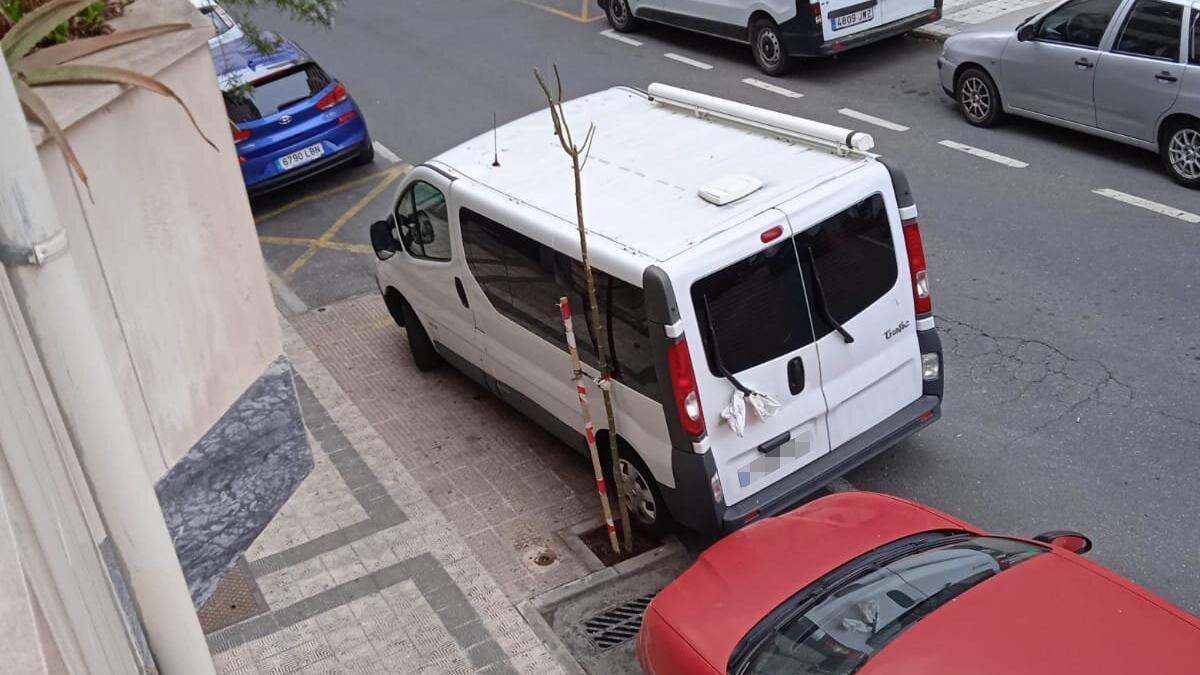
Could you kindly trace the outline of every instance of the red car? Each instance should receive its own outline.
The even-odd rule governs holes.
[[[1200,673],[1200,621],[1119,576],[1079,556],[1092,546],[1085,536],[1069,532],[1048,533],[1032,540],[996,536],[933,509],[889,496],[851,491],[816,500],[792,512],[754,524],[715,544],[649,604],[637,643],[638,660],[648,675],[704,674],[1023,675],[1039,673],[1105,675]]]

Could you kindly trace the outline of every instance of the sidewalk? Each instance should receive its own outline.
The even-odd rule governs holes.
[[[914,30],[913,34],[938,40],[943,40],[960,32],[982,28],[982,24],[991,24],[998,28],[1006,25],[1011,17],[1011,26],[1015,26],[1023,18],[1038,13],[1052,3],[1045,0],[944,0],[943,9],[943,18],[939,21]],[[1004,21],[995,21],[1003,17]]]
[[[562,673],[562,668],[515,608],[518,603],[587,574],[588,570],[555,533],[595,517],[595,491],[587,462],[450,368],[420,374],[411,363],[404,332],[393,324],[378,296],[371,294],[283,320],[286,350],[295,367],[302,409],[312,438],[315,469],[251,548],[243,565],[223,583],[226,607],[202,609],[201,616],[219,622],[222,610],[251,608],[239,623],[209,633],[210,648],[221,673]]]

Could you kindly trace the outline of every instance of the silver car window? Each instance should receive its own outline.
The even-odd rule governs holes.
[[[1200,65],[1200,7],[1194,7],[1192,11],[1192,27],[1190,40],[1191,48],[1190,63],[1196,65]]]
[[[1179,59],[1183,9],[1181,5],[1173,4],[1156,0],[1137,0],[1128,14],[1113,51],[1133,55],[1155,58],[1175,62]]]
[[[1071,0],[1048,14],[1042,19],[1038,27],[1036,39],[1092,48],[1098,48],[1107,27],[1120,3],[1120,0]]]

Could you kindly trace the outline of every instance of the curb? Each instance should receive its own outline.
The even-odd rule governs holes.
[[[577,555],[591,572],[584,576],[547,591],[517,604],[517,610],[566,673],[573,675],[587,675],[585,671],[546,620],[542,613],[591,590],[644,570],[673,555],[686,555],[686,548],[674,537],[668,537],[662,545],[607,568],[580,539],[579,535],[597,527],[600,520],[588,521],[559,531],[558,535],[572,552]]]

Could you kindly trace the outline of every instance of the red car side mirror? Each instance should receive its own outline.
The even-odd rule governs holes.
[[[1083,556],[1092,549],[1094,543],[1085,535],[1074,531],[1065,530],[1046,532],[1035,536],[1034,540],[1052,545]]]

